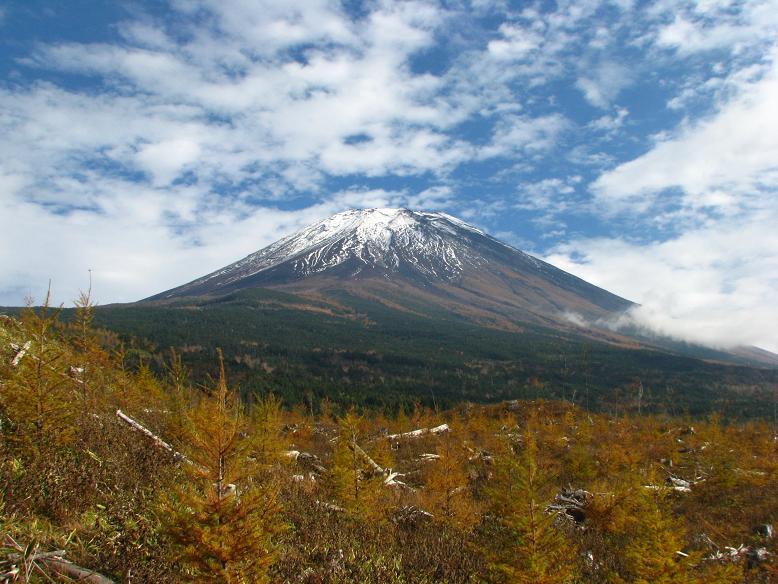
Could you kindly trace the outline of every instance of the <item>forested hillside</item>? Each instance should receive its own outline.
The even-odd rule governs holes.
[[[778,370],[726,363],[726,355],[701,347],[692,347],[697,358],[626,344],[618,345],[531,324],[509,330],[477,325],[439,307],[407,301],[404,309],[340,292],[326,301],[265,289],[254,289],[216,298],[185,299],[165,304],[136,304],[99,307],[94,314],[96,323],[120,334],[132,364],[142,362],[161,373],[169,348],[174,347],[199,383],[213,373],[217,346],[223,350],[230,379],[249,400],[252,394],[272,391],[288,404],[325,399],[394,412],[420,402],[425,406],[447,408],[463,401],[494,402],[511,399],[558,399],[607,413],[644,412],[697,415],[721,411],[732,417],[755,417],[771,412]],[[66,311],[62,318],[72,319],[72,311]]]
[[[713,416],[689,418],[662,413],[592,413],[566,400],[531,399],[480,405],[463,403],[448,409],[398,408],[395,413],[310,397],[284,407],[273,393],[237,387],[213,357],[210,383],[194,382],[177,352],[169,352],[159,375],[138,359],[130,360],[115,334],[93,328],[94,311],[85,297],[67,325],[50,309],[0,319],[0,532],[0,580],[40,582],[69,578],[93,582],[497,582],[570,583],[771,582],[778,578],[776,523],[778,519],[778,445],[772,420],[740,421]]]

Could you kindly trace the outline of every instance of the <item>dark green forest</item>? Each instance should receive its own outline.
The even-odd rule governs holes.
[[[644,412],[699,415],[718,410],[732,417],[771,416],[778,371],[692,358],[658,350],[637,350],[591,340],[535,325],[526,325],[518,332],[478,326],[442,309],[411,306],[414,312],[395,309],[339,291],[335,296],[337,303],[312,300],[272,290],[255,289],[218,298],[182,300],[169,303],[100,306],[95,312],[95,324],[119,333],[113,343],[124,342],[130,359],[159,371],[171,347],[179,353],[197,381],[206,382],[216,358],[216,347],[223,349],[227,371],[246,399],[272,392],[289,405],[306,401],[314,405],[325,398],[336,403],[362,405],[394,412],[417,403],[445,409],[465,400],[486,403],[510,399],[559,399],[603,413]],[[699,349],[701,357],[716,357],[716,352]],[[73,312],[65,310],[62,318],[72,318]]]

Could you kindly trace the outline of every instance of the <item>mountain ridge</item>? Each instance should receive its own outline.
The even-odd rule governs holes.
[[[145,301],[163,301],[186,296],[218,295],[245,288],[264,287],[301,292],[318,290],[339,283],[352,289],[364,288],[372,294],[380,287],[405,287],[408,293],[432,298],[464,313],[487,311],[497,318],[516,323],[527,320],[560,326],[569,326],[567,313],[579,313],[591,320],[617,316],[634,305],[629,301],[608,292],[490,236],[481,230],[446,213],[380,208],[342,212],[315,223],[231,264],[186,284],[150,297]]]

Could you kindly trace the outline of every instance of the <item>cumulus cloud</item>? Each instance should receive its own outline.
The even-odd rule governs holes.
[[[538,51],[545,40],[538,30],[542,27],[536,26],[535,30],[511,24],[504,24],[499,27],[501,38],[493,40],[488,43],[488,50],[491,55],[498,60],[513,61],[526,59],[534,52]]]
[[[40,301],[50,278],[57,301],[69,303],[88,282],[88,269],[92,271],[97,302],[122,302],[133,301],[177,285],[227,264],[317,220],[344,209],[358,207],[409,206],[425,197],[440,200],[446,191],[415,194],[399,191],[357,189],[334,193],[328,201],[292,211],[272,207],[236,206],[221,209],[216,200],[207,219],[198,223],[197,228],[181,231],[169,220],[177,206],[188,206],[187,200],[199,202],[202,196],[188,187],[179,187],[164,198],[157,191],[140,189],[129,184],[115,183],[113,205],[106,205],[100,214],[84,210],[73,210],[56,216],[37,204],[11,200],[5,197],[0,200],[0,215],[15,218],[4,226],[0,248],[0,264],[7,267],[0,290],[0,305],[17,303],[27,294]]]
[[[402,204],[428,207],[455,204],[449,186],[427,186],[411,191],[355,188],[331,193],[320,192],[328,177],[416,176],[427,173],[443,178],[460,163],[481,158],[535,156],[552,148],[566,123],[558,114],[513,116],[498,120],[492,141],[480,150],[451,131],[458,124],[489,106],[513,99],[504,79],[493,79],[491,95],[482,94],[468,54],[439,76],[412,71],[411,56],[431,46],[449,14],[434,2],[377,3],[357,19],[331,2],[313,0],[286,5],[275,2],[244,2],[228,7],[205,0],[175,4],[174,28],[147,16],[118,23],[121,42],[53,42],[40,44],[19,62],[44,80],[50,72],[86,78],[89,89],[48,80],[0,88],[0,131],[15,140],[0,142],[0,174],[6,215],[18,217],[18,232],[7,230],[0,237],[4,249],[13,250],[17,238],[34,230],[44,232],[33,257],[6,256],[4,302],[20,302],[14,282],[37,282],[37,296],[50,275],[60,284],[64,298],[74,297],[83,273],[92,267],[98,291],[102,284],[106,299],[127,300],[150,294],[261,247],[304,221],[351,206]],[[285,212],[275,210],[278,202],[305,195],[310,201]]]
[[[141,146],[137,152],[135,157],[137,165],[152,175],[152,182],[154,186],[163,186],[170,183],[184,171],[187,167],[199,159],[200,147],[197,141],[181,137]]]
[[[479,157],[484,158],[512,155],[518,153],[534,154],[548,150],[555,146],[563,132],[570,127],[570,123],[564,116],[557,114],[534,117],[516,115],[503,117],[496,126],[490,143],[479,150]]]
[[[551,9],[542,9],[538,6],[528,6],[519,11],[504,9],[509,19],[499,27],[497,36],[487,44],[487,56],[507,74],[521,78],[533,86],[546,84],[564,75],[572,68],[578,67],[583,47],[590,47],[602,50],[608,47],[607,30],[597,24],[595,16],[604,3],[598,0],[559,2]],[[614,84],[607,70],[609,64],[603,64],[603,85]]]
[[[30,65],[98,76],[107,82],[130,84],[129,100],[138,114],[150,110],[151,114],[165,119],[173,135],[151,136],[149,158],[140,153],[139,161],[162,181],[186,165],[175,157],[187,156],[185,163],[210,160],[224,169],[223,159],[229,157],[236,173],[253,163],[269,164],[319,160],[327,171],[337,174],[367,171],[377,175],[393,172],[395,167],[428,170],[451,145],[443,131],[451,124],[445,104],[436,103],[437,81],[429,76],[415,76],[407,68],[408,57],[431,42],[433,30],[441,18],[439,8],[418,2],[389,5],[373,12],[358,27],[327,3],[311,2],[311,6],[244,6],[246,19],[233,16],[243,12],[222,9],[215,3],[203,2],[201,8],[213,12],[221,28],[197,30],[201,36],[186,45],[168,45],[164,30],[157,30],[155,47],[75,44],[43,45],[29,61]],[[336,45],[309,49],[303,61],[276,54],[293,44],[322,42],[323,38]],[[357,152],[344,147],[344,138],[361,132],[371,137]],[[170,140],[181,140],[180,134],[203,135],[207,140],[189,140],[186,148],[170,148]],[[341,158],[364,154],[362,167],[344,167]],[[69,95],[92,110],[90,95]],[[142,34],[135,32],[128,37],[145,41],[152,33],[147,26]],[[163,156],[157,168],[149,169],[148,158],[155,159],[157,150]],[[205,51],[219,44],[216,56]],[[263,53],[252,59],[253,50]],[[59,110],[51,101],[48,109]]]
[[[446,131],[463,116],[441,96],[440,78],[411,72],[409,57],[431,44],[445,17],[445,10],[434,2],[378,3],[357,20],[334,3],[314,0],[291,4],[243,2],[231,6],[207,1],[174,3],[174,29],[161,20],[143,16],[117,24],[121,42],[40,43],[18,63],[41,80],[0,86],[0,133],[14,140],[0,140],[0,198],[3,216],[15,219],[0,235],[4,269],[0,302],[19,303],[21,281],[38,297],[50,275],[63,300],[74,297],[87,269],[94,269],[96,289],[108,300],[131,300],[182,281],[263,246],[293,228],[343,208],[401,201],[431,203],[446,201],[445,189],[421,189],[416,194],[358,190],[316,196],[328,176],[399,176],[430,172],[441,175],[473,153]],[[274,202],[304,193],[314,201],[279,212]],[[81,84],[47,80],[50,72],[87,80]],[[352,135],[365,135],[365,141],[350,143]]]
[[[753,344],[778,352],[778,340],[775,335],[775,324],[778,320],[778,305],[774,300],[778,287],[778,238],[778,214],[773,210],[755,214],[746,220],[725,219],[707,227],[691,230],[676,238],[642,244],[623,239],[601,238],[573,241],[558,248],[546,258],[552,263],[617,294],[641,304],[631,315],[635,322],[658,333],[720,347]]]
[[[709,118],[682,127],[675,135],[661,139],[649,152],[600,176],[593,185],[596,196],[605,205],[617,209],[628,207],[644,210],[659,202],[664,190],[674,188],[680,189],[679,202],[687,208],[712,208],[723,213],[744,205],[761,205],[767,193],[778,188],[778,109],[774,106],[778,101],[778,61],[773,60],[759,80],[742,84],[737,96],[720,106],[719,110]]]
[[[536,211],[543,211],[553,216],[570,209],[573,205],[577,206],[581,203],[575,199],[576,187],[581,181],[581,177],[577,175],[563,179],[556,177],[530,183],[521,184],[518,189],[516,207]]]
[[[607,108],[619,94],[625,88],[633,82],[633,75],[628,68],[616,62],[607,61],[592,68],[581,75],[576,84],[590,104],[599,108]]]
[[[629,113],[628,109],[620,106],[613,115],[605,115],[598,118],[589,123],[588,127],[596,131],[599,131],[611,136],[622,128]]]
[[[741,52],[775,34],[778,29],[778,13],[772,0],[756,0],[734,8],[730,2],[697,2],[683,3],[677,7],[673,20],[660,28],[657,38],[658,45],[673,48],[683,54],[690,54],[714,50],[724,50],[735,53]]]

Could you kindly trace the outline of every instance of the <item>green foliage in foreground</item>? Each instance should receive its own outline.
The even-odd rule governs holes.
[[[314,413],[306,404],[284,411],[272,396],[243,405],[229,389],[222,369],[215,382],[196,388],[175,353],[159,377],[146,368],[127,368],[125,352],[105,350],[116,339],[88,328],[93,314],[88,304],[78,310],[73,324],[61,325],[54,314],[28,312],[19,320],[0,318],[0,572],[15,581],[43,582],[58,578],[58,567],[47,553],[61,549],[74,564],[120,582],[286,582],[331,583],[533,582],[555,584],[646,582],[657,583],[769,583],[778,576],[778,538],[768,536],[764,526],[778,522],[778,460],[773,426],[762,421],[723,424],[719,417],[691,420],[665,415],[594,415],[566,402],[534,400],[434,411],[420,407],[392,416],[355,407],[339,417],[325,399]],[[117,408],[145,426],[151,437],[117,416]],[[579,501],[567,512],[557,507],[565,498]]]

